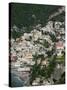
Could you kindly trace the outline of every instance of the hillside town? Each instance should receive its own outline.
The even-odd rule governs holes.
[[[14,39],[15,38],[11,38],[10,45],[11,45],[10,50],[10,63],[11,73],[15,73],[23,82],[23,86],[45,85],[46,85],[63,84],[58,81],[62,78],[62,74],[63,76],[65,72],[65,25],[64,27],[65,23],[66,22],[54,21],[48,21],[48,23],[44,26],[40,25],[42,24],[38,24],[33,28],[34,29],[29,32],[31,33],[26,33],[26,32],[18,38]],[[12,28],[16,28],[16,26],[15,26]]]

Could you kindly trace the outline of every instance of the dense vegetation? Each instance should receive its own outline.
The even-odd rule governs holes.
[[[10,14],[10,21],[11,19],[10,24],[11,24],[10,27],[10,31],[11,29],[15,24],[19,29],[18,31],[20,32],[18,32],[13,29],[13,32],[11,32],[11,36],[14,38],[20,37],[24,32],[28,32],[27,33],[31,31],[32,29],[33,31],[33,27],[36,27],[34,26],[40,23],[42,26],[45,26],[48,21],[49,16],[58,10],[58,8],[61,8],[61,6],[51,5],[45,5],[37,4],[39,5],[35,4],[26,4],[22,3],[24,4],[18,3],[10,3],[11,8],[9,9],[11,9],[10,12],[11,16]],[[65,13],[64,12],[60,15],[57,15],[59,16],[51,19],[54,21],[58,20],[63,21],[64,19],[64,17]]]
[[[36,23],[40,23],[44,24],[47,20],[50,14],[51,14],[57,11],[57,10],[60,6],[47,5],[43,5],[31,4],[22,4],[18,3],[20,4],[16,3],[11,3],[11,25],[15,25],[14,24],[18,26],[19,27],[25,26],[29,26],[35,24]]]
[[[37,62],[33,65],[31,72],[32,70],[30,78],[30,84],[32,84],[33,80],[35,80],[36,77],[41,77],[41,80],[43,76],[43,79],[47,79],[50,78],[50,77],[53,72],[56,65],[56,54],[55,56],[51,56],[49,60],[49,64],[46,68],[46,66],[43,66],[42,70],[41,67],[42,60],[46,59],[44,57],[44,55],[39,55],[41,56],[38,55],[38,57],[36,53],[36,56],[35,54],[33,60]],[[41,60],[40,64],[37,64],[38,58],[41,58]],[[43,81],[42,79],[41,82]]]

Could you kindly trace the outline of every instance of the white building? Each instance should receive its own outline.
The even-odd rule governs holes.
[[[56,48],[57,56],[61,56],[62,55],[62,51],[64,51],[64,45],[62,41],[60,41],[56,43]]]
[[[63,24],[61,22],[57,21],[55,23],[55,29],[60,29],[60,26]]]
[[[25,67],[23,68],[18,68],[18,71],[27,72],[31,71],[30,70],[30,67]]]
[[[47,24],[47,28],[51,30],[53,30],[53,21],[49,21]]]
[[[37,41],[40,36],[41,38],[42,34],[41,32],[36,30],[35,28],[32,32],[31,30],[32,35],[33,35],[32,39],[33,41]]]

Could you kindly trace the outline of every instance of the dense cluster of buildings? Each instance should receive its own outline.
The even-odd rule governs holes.
[[[29,72],[31,71],[31,67],[35,64],[35,61],[33,61],[33,57],[35,54],[39,55],[43,54],[45,58],[46,59],[42,61],[41,69],[44,66],[42,65],[46,65],[46,67],[49,63],[48,60],[48,56],[47,51],[52,51],[53,48],[55,48],[55,50],[54,54],[57,54],[57,56],[61,56],[64,54],[61,52],[65,52],[65,29],[64,22],[54,21],[56,22],[52,21],[49,21],[44,28],[43,26],[42,28],[41,24],[36,25],[36,26],[33,30],[32,29],[30,33],[24,33],[24,35],[18,38],[16,38],[16,40],[12,38],[11,39],[11,43],[10,52],[11,60],[10,58],[11,62],[11,69],[14,70],[15,70],[20,73],[27,72],[27,77],[29,77]],[[41,78],[35,78],[37,79],[33,81],[32,85],[38,85],[39,79]],[[51,82],[51,79],[49,84],[47,81],[48,80],[43,81],[43,85],[50,84],[54,84],[52,80]],[[53,41],[51,37],[52,34],[55,38],[56,36],[56,41]],[[40,62],[40,58],[38,61],[38,65]],[[21,73],[21,77],[24,78],[22,74]],[[19,73],[18,75],[20,76]],[[48,44],[48,48],[47,46]],[[25,77],[26,79],[26,76]]]

